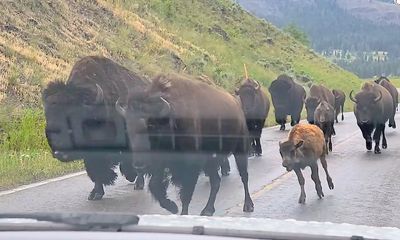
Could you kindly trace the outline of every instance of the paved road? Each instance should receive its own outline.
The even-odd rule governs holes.
[[[249,159],[250,188],[255,204],[255,212],[248,214],[242,212],[243,189],[238,175],[234,167],[230,176],[223,178],[216,205],[216,216],[240,216],[321,221],[341,222],[379,226],[389,226],[400,227],[400,176],[400,133],[392,129],[387,129],[388,149],[382,151],[382,155],[376,155],[371,152],[366,152],[361,134],[355,123],[354,115],[348,112],[345,116],[346,120],[336,125],[337,136],[334,137],[333,153],[328,156],[328,167],[335,185],[335,190],[329,190],[321,167],[320,176],[325,195],[325,199],[319,200],[316,194],[309,170],[305,170],[307,200],[305,206],[297,203],[300,190],[294,173],[287,173],[281,165],[281,161],[278,151],[278,141],[286,138],[288,131],[280,132],[277,127],[264,129],[262,141],[265,154],[259,158]],[[117,184],[106,188],[106,194],[103,200],[94,202],[86,200],[88,193],[92,189],[92,184],[86,175],[79,176],[6,195],[0,196],[0,212],[50,212],[54,211],[71,212],[131,212],[137,214],[170,214],[158,206],[146,189],[142,191],[133,191],[133,185],[122,178],[118,178]],[[199,214],[207,200],[209,192],[209,183],[207,178],[202,176],[199,180],[190,209],[190,214]],[[171,186],[169,192],[177,200],[175,189]]]

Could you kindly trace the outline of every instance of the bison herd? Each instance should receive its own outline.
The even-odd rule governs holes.
[[[112,185],[117,177],[114,168],[119,165],[121,173],[127,180],[135,183],[135,189],[144,189],[145,177],[149,178],[148,187],[151,194],[159,203],[161,207],[172,213],[178,213],[178,205],[168,197],[167,188],[170,183],[178,187],[181,204],[181,214],[188,214],[189,206],[198,178],[202,172],[208,176],[210,183],[209,200],[200,215],[214,215],[214,207],[221,180],[220,173],[228,176],[230,169],[228,158],[233,155],[244,189],[244,212],[252,212],[254,207],[249,191],[248,156],[262,156],[260,138],[270,107],[268,95],[256,80],[245,79],[233,95],[203,79],[186,75],[170,74],[159,75],[151,80],[132,72],[111,60],[103,57],[90,56],[79,60],[74,66],[66,82],[51,82],[43,92],[46,122],[46,136],[54,157],[62,161],[83,159],[87,174],[94,184],[88,200],[100,200],[104,196],[104,185]],[[301,170],[309,165],[318,196],[324,197],[319,177],[317,160],[320,160],[326,174],[329,188],[333,189],[334,185],[328,172],[326,156],[332,149],[331,137],[335,134],[334,124],[340,112],[342,121],[346,94],[338,89],[330,90],[321,85],[312,85],[308,94],[302,86],[286,75],[280,75],[268,88],[275,111],[275,120],[283,131],[289,114],[292,128],[286,141],[278,143],[283,167],[296,173],[301,189],[299,203],[305,203],[304,179]],[[372,149],[372,132],[375,143],[375,153],[380,153],[380,139],[382,135],[382,148],[386,149],[385,124],[389,120],[389,127],[396,127],[394,116],[397,103],[397,91],[387,78],[381,78],[374,82],[365,83],[358,94],[350,93],[350,98],[354,103],[354,112],[368,150]],[[299,123],[304,105],[309,124]],[[122,151],[117,145],[118,139],[126,140],[126,151]],[[89,118],[76,127],[77,118],[84,115]],[[67,149],[78,148],[83,150],[73,155]],[[84,141],[74,138],[76,134],[83,136]],[[122,135],[117,129],[124,128]],[[83,149],[91,149],[90,154]]]

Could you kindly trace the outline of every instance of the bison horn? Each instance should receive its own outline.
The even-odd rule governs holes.
[[[120,100],[119,97],[115,104],[116,111],[120,114],[125,117],[126,115],[127,108],[122,106],[122,104],[118,101]]]
[[[260,89],[260,85],[258,81],[254,80],[253,80],[256,85],[255,89],[257,90]]]
[[[381,100],[382,98],[382,93],[383,92],[379,91],[379,96],[373,100],[375,101],[373,102],[377,102]]]
[[[350,100],[354,102],[355,103],[357,103],[357,100],[353,98],[352,94],[353,92],[353,91],[352,89],[349,95]]]
[[[165,98],[161,97],[160,96],[161,101],[162,101],[166,104],[167,108],[163,108],[160,114],[161,116],[165,116],[169,114],[171,110],[171,106],[170,104]]]
[[[96,104],[101,103],[104,101],[104,94],[102,88],[97,84],[96,83],[97,93],[95,101]]]

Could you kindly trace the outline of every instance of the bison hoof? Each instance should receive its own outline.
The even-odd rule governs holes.
[[[88,200],[92,200],[90,201],[94,200],[92,201],[101,200],[103,198],[104,194],[105,193],[100,193],[93,191],[89,194],[88,199]]]
[[[223,170],[225,171],[221,171],[222,176],[229,176],[230,172],[231,171],[227,171]]]
[[[258,157],[262,156],[262,153],[261,152],[257,153],[254,155]]]
[[[370,141],[366,141],[366,146],[367,150],[371,150],[372,148],[372,142]]]
[[[285,130],[285,125],[281,125],[280,130],[283,131]]]
[[[161,203],[160,201],[160,206],[165,209],[167,210],[173,214],[177,214],[178,212],[178,207],[175,202],[172,201],[168,199]]]
[[[243,212],[253,212],[254,210],[254,205],[251,199],[250,199],[246,201],[245,202],[243,208]]]
[[[134,186],[134,190],[143,190],[144,188],[144,184],[136,184],[135,182]]]
[[[376,154],[381,154],[381,151],[379,147],[375,147],[374,152]]]
[[[331,178],[328,178],[327,182],[328,182],[329,189],[333,190],[334,189],[334,185]]]
[[[134,190],[143,190],[144,188],[144,178],[142,177],[137,177],[137,178],[134,184]]]
[[[302,194],[301,194],[298,201],[299,204],[305,204],[306,198],[306,196]]]
[[[203,216],[213,216],[213,215],[215,212],[215,208],[213,207],[205,207],[207,208],[203,209],[200,215]]]
[[[317,194],[320,200],[321,199],[322,199],[323,196],[324,198],[324,192],[323,194],[322,187],[320,186],[318,187],[317,188]]]

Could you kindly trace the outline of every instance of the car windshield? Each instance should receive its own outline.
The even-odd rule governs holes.
[[[257,218],[342,223],[380,227],[400,227],[400,178],[400,136],[396,127],[399,122],[398,107],[398,90],[400,86],[400,4],[392,0],[301,1],[253,0],[150,0],[38,1],[2,0],[0,4],[0,213],[95,213],[149,215],[171,215],[175,214],[226,217]]]

